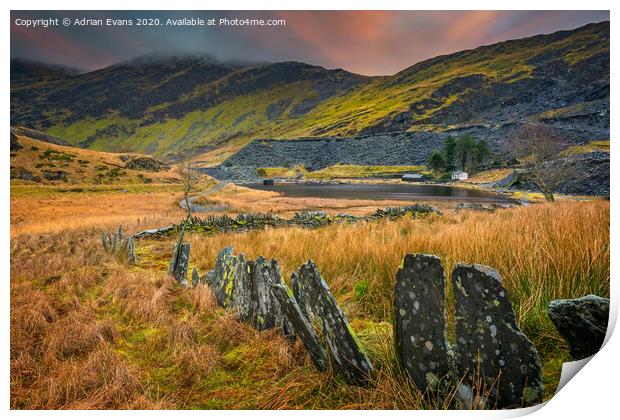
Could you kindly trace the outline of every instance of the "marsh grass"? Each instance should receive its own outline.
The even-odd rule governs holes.
[[[235,320],[234,315],[218,307],[210,290],[203,285],[193,290],[184,289],[167,277],[164,269],[174,239],[136,242],[137,265],[129,268],[103,252],[96,228],[22,232],[11,239],[11,408],[446,408],[453,403],[453,396],[433,405],[411,386],[396,363],[392,332],[392,292],[395,275],[402,257],[411,251],[440,255],[448,275],[457,261],[487,264],[499,270],[517,313],[517,322],[536,345],[543,361],[547,399],[555,392],[562,361],[567,360],[566,347],[544,313],[548,300],[592,294],[609,295],[609,201],[597,200],[588,202],[557,202],[485,213],[463,212],[422,218],[331,226],[315,230],[288,228],[204,236],[190,234],[186,239],[192,243],[191,263],[202,272],[213,267],[219,249],[231,245],[251,259],[261,255],[277,259],[285,278],[307,259],[315,260],[377,369],[371,388],[349,387],[337,372],[317,372],[299,341],[292,344],[273,331],[259,332]],[[164,224],[173,214],[150,218],[149,227]],[[448,304],[448,320],[453,322],[453,306]],[[142,227],[134,221],[125,229]]]

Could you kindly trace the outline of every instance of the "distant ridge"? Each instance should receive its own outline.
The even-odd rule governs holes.
[[[250,64],[244,63],[221,63],[208,58],[191,56],[138,58],[132,65],[117,65],[78,75],[12,60],[11,89],[11,124],[27,126],[66,140],[79,147],[105,151],[133,151],[151,154],[168,160],[206,153],[214,149],[237,150],[253,139],[337,136],[345,137],[393,132],[422,131],[442,132],[461,129],[533,122],[594,135],[601,138],[609,138],[609,25],[608,21],[566,31],[503,42],[425,60],[391,76],[368,77],[298,62]]]

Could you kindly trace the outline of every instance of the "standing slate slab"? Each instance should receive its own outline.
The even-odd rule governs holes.
[[[219,253],[214,270],[207,273],[207,280],[213,291],[217,301],[220,306],[227,308],[233,307],[234,303],[234,281],[237,259],[233,254],[233,247],[226,247]]]
[[[285,284],[274,284],[272,287],[272,292],[279,304],[286,319],[291,323],[294,330],[301,340],[310,355],[313,362],[319,371],[323,371],[327,370],[329,361],[327,352],[320,339],[317,335],[313,327],[303,313],[291,291]]]
[[[189,256],[190,252],[191,244],[187,243],[181,243],[174,246],[174,248],[169,267],[169,274],[173,276],[176,280],[182,283],[185,281],[187,284],[187,276],[189,261]]]
[[[595,295],[589,295],[575,299],[563,299],[550,302],[548,306],[548,315],[560,333],[569,345],[571,357],[575,360],[579,360],[592,356],[602,347],[607,330],[609,315],[609,299],[602,298]]]
[[[253,319],[254,307],[253,299],[252,276],[252,267],[251,262],[246,262],[243,254],[240,254],[237,258],[234,270],[234,306],[237,311],[237,318],[239,321],[248,322]]]
[[[310,261],[301,266],[297,274],[294,278],[297,295],[307,308],[307,313],[319,318],[325,337],[334,360],[349,384],[367,386],[372,375],[373,367],[346,318],[342,312],[328,286],[314,263]]]
[[[197,286],[200,282],[200,276],[196,268],[194,267],[192,271],[192,278],[191,287],[193,288]]]
[[[445,280],[444,271],[439,257],[425,254],[408,254],[404,258],[401,266],[397,272],[395,290],[395,338],[397,355],[404,369],[421,392],[440,390],[445,392],[451,381],[451,373],[453,369],[453,357],[446,336],[445,297]]]
[[[543,388],[539,356],[534,346],[517,326],[515,314],[499,275],[493,268],[481,265],[473,265],[457,264],[452,276],[452,282],[456,300],[456,358],[459,375],[473,389],[479,378],[483,380],[485,389],[476,392],[489,392],[487,401],[490,407],[509,408],[532,405],[541,402],[543,394]]]
[[[252,268],[252,294],[254,302],[252,323],[257,330],[261,331],[267,329],[279,327],[283,329],[283,318],[278,301],[274,297],[271,289],[272,284],[277,284],[281,283],[281,275],[276,261],[272,260],[268,261],[260,255],[254,262]]]

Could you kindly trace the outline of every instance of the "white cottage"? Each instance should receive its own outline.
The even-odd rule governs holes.
[[[456,171],[452,173],[451,179],[454,180],[460,180],[460,181],[469,179],[468,178],[468,173],[463,171]]]

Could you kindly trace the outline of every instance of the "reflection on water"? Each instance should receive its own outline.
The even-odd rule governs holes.
[[[275,183],[275,185],[251,184],[245,186],[255,189],[278,192],[287,197],[311,197],[320,198],[343,199],[384,200],[399,201],[449,200],[471,202],[508,203],[514,203],[515,201],[506,196],[493,192],[440,185],[418,184],[350,184],[288,183]]]

